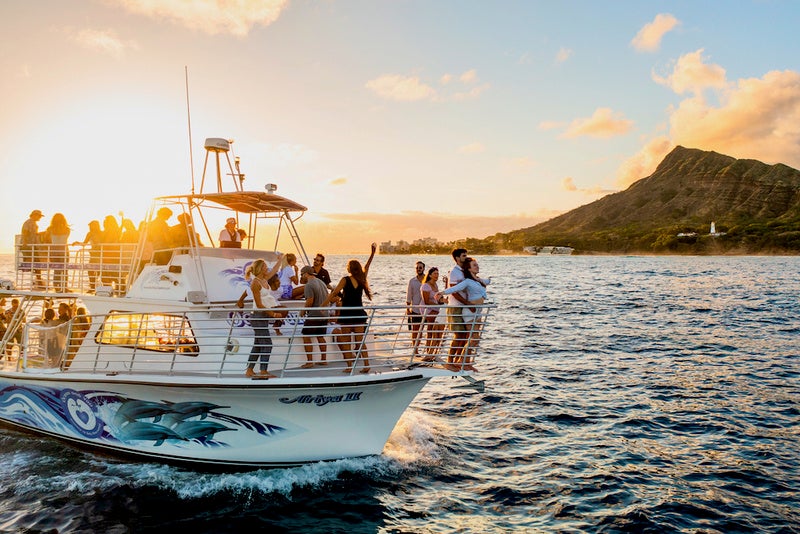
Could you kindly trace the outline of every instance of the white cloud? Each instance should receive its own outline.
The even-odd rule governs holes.
[[[640,30],[630,43],[638,51],[657,51],[660,47],[661,41],[664,35],[680,24],[680,21],[670,14],[658,14],[653,21],[645,25]]]
[[[111,29],[100,30],[96,29],[70,30],[69,28],[68,33],[73,40],[86,48],[107,54],[119,60],[128,49],[138,49],[138,44],[134,41],[124,41],[118,37],[115,31]]]
[[[366,87],[382,97],[391,100],[406,101],[433,100],[436,96],[436,90],[432,87],[420,81],[419,77],[406,77],[398,75],[384,75],[366,83]]]
[[[633,126],[633,121],[628,120],[620,113],[616,113],[609,108],[598,108],[591,117],[576,119],[571,123],[561,137],[566,138],[573,138],[583,136],[587,136],[599,138],[608,138],[627,133]]]
[[[276,21],[288,4],[288,0],[105,0],[111,4],[118,5],[130,12],[160,20],[164,19],[191,29],[201,31],[212,35],[224,33],[245,37],[255,25],[267,26]]]
[[[682,94],[689,92],[699,93],[708,88],[723,88],[726,83],[726,70],[718,65],[704,63],[702,54],[704,49],[700,49],[694,52],[683,55],[679,58],[670,74],[664,77],[659,76],[654,73],[652,75],[653,80],[672,89],[675,93]]]

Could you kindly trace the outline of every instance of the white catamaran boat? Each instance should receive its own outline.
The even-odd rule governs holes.
[[[62,439],[77,446],[147,460],[231,468],[284,466],[316,461],[380,454],[393,427],[420,390],[433,377],[457,375],[466,379],[472,387],[483,388],[466,368],[474,364],[490,306],[479,306],[478,320],[458,335],[447,329],[443,340],[428,339],[425,330],[414,342],[406,323],[405,306],[367,306],[366,334],[360,344],[339,334],[332,316],[327,339],[327,365],[308,368],[301,330],[303,301],[281,301],[288,314],[273,332],[269,371],[275,378],[244,375],[255,337],[249,321],[252,303],[240,309],[236,302],[248,284],[243,276],[247,266],[259,257],[274,265],[281,236],[292,243],[301,261],[309,262],[294,225],[307,208],[275,193],[275,185],[268,184],[265,192],[245,191],[238,161],[232,167],[229,140],[213,138],[205,140],[206,160],[200,192],[156,198],[138,243],[77,245],[22,244],[18,236],[15,259],[16,279],[4,283],[0,295],[13,305],[5,316],[0,356],[0,423]],[[232,216],[247,233],[239,249],[217,241],[213,227]],[[209,158],[216,162],[216,192],[203,193]],[[180,218],[168,241],[155,233],[166,225],[168,210]],[[44,319],[61,305],[80,313],[57,320]],[[454,334],[466,346],[461,355],[447,355]],[[231,191],[223,188],[224,159],[234,183]],[[275,243],[269,249],[257,249],[257,243]],[[320,362],[319,350],[314,343],[313,361]],[[339,350],[351,341],[350,351]]]

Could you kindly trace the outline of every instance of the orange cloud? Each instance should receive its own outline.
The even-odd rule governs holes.
[[[624,118],[621,113],[615,113],[609,108],[598,108],[590,118],[575,119],[561,136],[564,138],[573,138],[581,136],[587,136],[599,138],[608,138],[626,133],[633,127],[633,122]]]
[[[366,83],[366,87],[382,97],[391,100],[406,101],[429,100],[436,98],[436,90],[430,86],[420,81],[419,77],[406,77],[398,75],[384,75]]]
[[[164,19],[191,29],[213,34],[226,33],[242,37],[246,36],[255,25],[268,26],[277,20],[283,10],[288,4],[288,0],[195,0],[191,1],[181,0],[106,0],[110,3],[118,5],[130,12],[160,20]]]
[[[638,51],[657,51],[660,47],[661,41],[664,35],[680,24],[680,21],[670,14],[658,14],[653,21],[643,26],[630,43]]]
[[[762,78],[746,78],[730,84],[724,77],[724,69],[710,77],[701,73],[693,85],[697,91],[669,110],[669,131],[667,136],[654,139],[624,163],[617,171],[617,184],[624,186],[651,174],[666,153],[676,145],[715,151],[738,158],[756,159],[772,164],[780,162],[800,169],[800,153],[797,149],[800,144],[800,72],[788,70],[767,72]],[[718,105],[711,104],[703,95],[699,88],[712,89]],[[685,90],[686,84],[669,84],[678,94]]]
[[[345,185],[348,181],[349,180],[345,177],[342,177],[331,180],[328,185],[334,186],[338,186]]]
[[[726,84],[726,70],[718,65],[704,63],[702,55],[704,49],[700,49],[694,52],[681,56],[676,63],[672,73],[665,77],[652,73],[653,80],[672,89],[676,94],[693,93],[697,94],[708,88],[724,88]]]
[[[485,148],[483,144],[476,142],[462,146],[457,150],[461,153],[477,153],[484,152]]]
[[[544,130],[560,129],[566,126],[565,122],[553,121],[543,121],[539,123],[539,129]]]
[[[616,185],[623,189],[626,188],[636,181],[650,175],[667,154],[675,145],[667,136],[661,136],[652,140],[648,143],[637,153],[626,160],[620,167],[617,172]]]
[[[455,88],[451,89],[454,93],[440,93],[429,84],[417,77],[387,74],[367,82],[365,86],[383,98],[391,100],[404,101],[418,101],[422,100],[435,101],[446,101],[450,100],[457,101],[470,100],[476,98],[489,88],[491,84],[485,83],[474,86],[479,81],[476,70],[472,69],[457,76],[462,85],[473,86],[465,91],[459,91]],[[454,76],[448,73],[439,77],[439,83],[444,86],[453,82]]]
[[[510,158],[502,161],[502,166],[505,171],[514,172],[528,172],[536,165],[535,161],[528,157],[523,156],[523,157]]]
[[[573,50],[563,47],[557,52],[555,59],[556,63],[563,63],[567,61],[573,54]]]
[[[104,30],[90,29],[85,29],[77,31],[69,31],[70,36],[73,40],[86,48],[110,55],[116,59],[120,59],[128,49],[138,49],[138,44],[134,41],[124,41],[119,38],[114,30],[108,29]]]
[[[475,69],[470,70],[465,72],[459,77],[460,81],[464,83],[471,84],[477,82],[477,73]]]
[[[565,191],[580,193],[589,196],[600,196],[615,192],[617,190],[605,189],[600,186],[596,186],[591,188],[579,188],[576,186],[572,177],[567,177],[562,180],[562,187]]]
[[[720,105],[715,107],[698,96],[686,99],[672,111],[670,119],[670,134],[675,144],[716,151],[740,158],[754,158],[770,163],[781,162],[800,169],[800,72],[788,71],[770,71],[762,78],[741,79],[735,85],[720,92],[719,97]]]

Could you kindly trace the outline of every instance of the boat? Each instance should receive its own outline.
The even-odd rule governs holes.
[[[480,352],[479,331],[475,326],[464,357],[447,360],[449,330],[442,344],[424,349],[411,338],[404,306],[366,306],[367,326],[364,338],[343,351],[343,339],[331,323],[327,337],[327,365],[321,366],[319,348],[314,344],[313,367],[308,366],[302,333],[304,301],[280,301],[286,315],[273,335],[273,348],[267,371],[274,377],[244,374],[253,342],[249,301],[243,309],[236,304],[246,286],[245,269],[259,257],[271,265],[279,259],[278,243],[290,242],[300,261],[310,264],[295,224],[308,208],[278,194],[275,184],[267,184],[264,191],[245,190],[238,159],[231,165],[232,141],[211,137],[205,141],[206,157],[199,192],[188,193],[154,198],[138,243],[79,245],[22,244],[17,235],[14,280],[0,285],[0,296],[12,303],[0,345],[0,423],[50,437],[87,450],[144,461],[227,469],[278,467],[380,454],[394,426],[420,390],[434,377],[463,377],[466,387],[483,388],[483,382],[475,379],[466,363],[474,364]],[[237,249],[218,242],[214,229],[231,216],[246,233]],[[155,230],[168,212],[181,216],[169,243],[158,241]],[[42,318],[61,306],[85,312],[56,321]],[[479,306],[482,329],[493,306]]]
[[[566,246],[543,246],[538,249],[538,255],[570,255],[574,253],[574,248]]]

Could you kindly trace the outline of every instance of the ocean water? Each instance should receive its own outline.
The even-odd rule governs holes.
[[[463,387],[462,379],[436,379],[425,388],[401,419],[381,456],[243,473],[214,474],[155,464],[124,462],[79,451],[49,439],[0,428],[0,530],[4,532],[151,532],[171,529],[194,532],[240,532],[248,528],[284,532],[776,532],[800,532],[800,317],[798,310],[800,257],[551,257],[479,257],[482,274],[493,278],[489,293],[498,306],[483,342],[484,355],[477,365],[487,386],[483,394]],[[417,256],[378,256],[369,275],[377,303],[402,302]],[[343,270],[346,257],[332,256],[326,263],[335,279]],[[421,257],[428,264],[450,269],[449,257]],[[0,258],[0,276],[8,276],[8,258]]]

